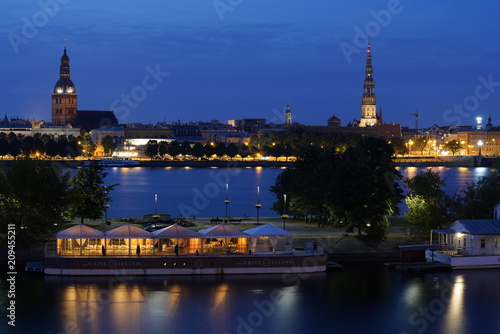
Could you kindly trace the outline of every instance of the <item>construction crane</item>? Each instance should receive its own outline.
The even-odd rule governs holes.
[[[416,113],[411,113],[409,114],[415,116],[415,121],[416,133],[418,136],[418,120],[421,115],[422,114],[418,113],[418,109],[417,108]]]

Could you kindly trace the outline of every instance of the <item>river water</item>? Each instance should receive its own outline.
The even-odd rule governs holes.
[[[105,334],[160,333],[275,334],[334,333],[405,334],[409,333],[448,334],[500,333],[500,270],[459,271],[413,274],[396,272],[379,264],[347,266],[341,271],[304,275],[258,275],[159,277],[46,277],[39,274],[18,274],[16,282],[16,327],[7,326],[7,317],[1,317],[0,333],[82,333]],[[2,279],[0,303],[2,310],[6,309],[5,279]]]
[[[10,301],[15,300],[15,327],[8,325],[9,318],[3,316],[0,322],[0,333],[100,334],[119,333],[190,333],[245,334],[362,333],[379,334],[448,333],[453,334],[500,333],[500,270],[483,270],[425,273],[400,273],[387,268],[381,263],[347,265],[340,271],[306,275],[248,275],[161,277],[52,277],[31,273],[27,274],[19,267],[14,287],[7,282],[7,268],[0,268],[0,309],[6,313]],[[135,217],[154,212],[154,193],[158,194],[158,213],[179,214],[183,204],[197,210],[194,214],[202,216],[224,215],[225,183],[229,184],[229,215],[252,215],[257,198],[257,186],[260,186],[260,201],[263,205],[262,215],[275,216],[269,207],[273,199],[268,191],[281,169],[178,169],[110,168],[107,183],[121,183],[113,194],[114,201],[109,210],[109,217]],[[446,179],[448,193],[456,192],[463,184],[488,174],[487,168],[436,168]],[[399,168],[403,176],[412,176],[422,169],[415,168]],[[14,298],[8,296],[8,289],[15,290]]]
[[[228,215],[236,217],[249,216],[256,216],[257,188],[259,186],[259,201],[262,205],[260,212],[261,217],[274,217],[278,215],[270,209],[272,204],[276,199],[269,189],[275,182],[276,178],[283,170],[279,168],[144,168],[140,167],[128,168],[116,168],[107,168],[108,175],[106,179],[106,184],[120,184],[111,194],[113,199],[108,211],[108,217],[119,218],[140,217],[144,214],[157,212],[170,214],[174,217],[182,216],[187,217],[198,216],[202,217],[225,216],[225,206],[226,193],[230,202],[228,206]],[[433,167],[433,171],[437,171],[447,182],[446,191],[450,194],[455,193],[467,182],[471,182],[490,173],[488,168]],[[402,167],[398,169],[404,177],[414,177],[418,172],[427,169],[422,167]],[[154,194],[158,194],[156,203]],[[226,183],[229,187],[226,192]]]

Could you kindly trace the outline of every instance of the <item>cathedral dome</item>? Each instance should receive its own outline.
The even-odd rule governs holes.
[[[68,78],[60,78],[56,83],[54,89],[54,93],[58,94],[69,93],[76,93],[75,87],[72,81]]]

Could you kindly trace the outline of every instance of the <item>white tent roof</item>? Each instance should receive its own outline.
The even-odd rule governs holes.
[[[251,236],[262,236],[291,235],[291,233],[276,226],[272,224],[265,224],[267,225],[263,225],[250,229],[246,230],[243,232]]]
[[[248,235],[232,227],[225,224],[220,224],[198,231],[199,235],[200,233],[203,237],[212,238],[247,238]]]
[[[179,224],[174,224],[172,225],[153,232],[152,231],[152,235],[156,238],[200,238],[199,234],[187,228],[177,225]]]
[[[107,238],[127,239],[144,238],[151,238],[153,234],[130,224],[126,224],[106,232],[105,234]]]
[[[74,226],[67,229],[61,231],[56,234],[56,239],[67,239],[88,238],[104,238],[104,233],[98,230],[83,224],[79,224]]]

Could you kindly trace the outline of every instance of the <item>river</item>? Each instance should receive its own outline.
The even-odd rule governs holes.
[[[260,216],[269,217],[278,215],[270,209],[276,197],[269,190],[283,169],[277,168],[148,168],[142,167],[126,168],[106,168],[107,173],[106,184],[120,184],[111,194],[113,199],[108,211],[108,218],[121,218],[140,217],[144,214],[155,213],[155,206],[157,213],[168,213],[175,217],[182,216],[187,217],[198,216],[202,217],[225,216],[225,205],[226,193],[230,202],[228,206],[228,215],[236,217],[249,216],[256,216],[257,187],[260,187],[259,196],[259,201],[262,205]],[[470,168],[454,167],[433,167],[433,171],[438,171],[447,181],[446,191],[450,194],[456,193],[467,182],[472,182],[483,176],[488,175],[490,169],[483,167]],[[426,168],[422,167],[398,167],[403,177],[412,177]],[[158,194],[156,203],[154,194]],[[229,187],[226,192],[226,183]]]
[[[7,317],[1,317],[0,333],[101,334],[119,333],[124,334],[147,333],[282,334],[329,333],[405,334],[412,333],[443,334],[500,333],[500,286],[498,282],[500,270],[461,271],[413,274],[396,272],[380,264],[348,265],[341,271],[304,275],[247,275],[163,277],[45,277],[40,274],[18,274],[16,282],[16,327],[7,326]],[[0,304],[5,311],[6,305],[6,280],[2,278]]]

